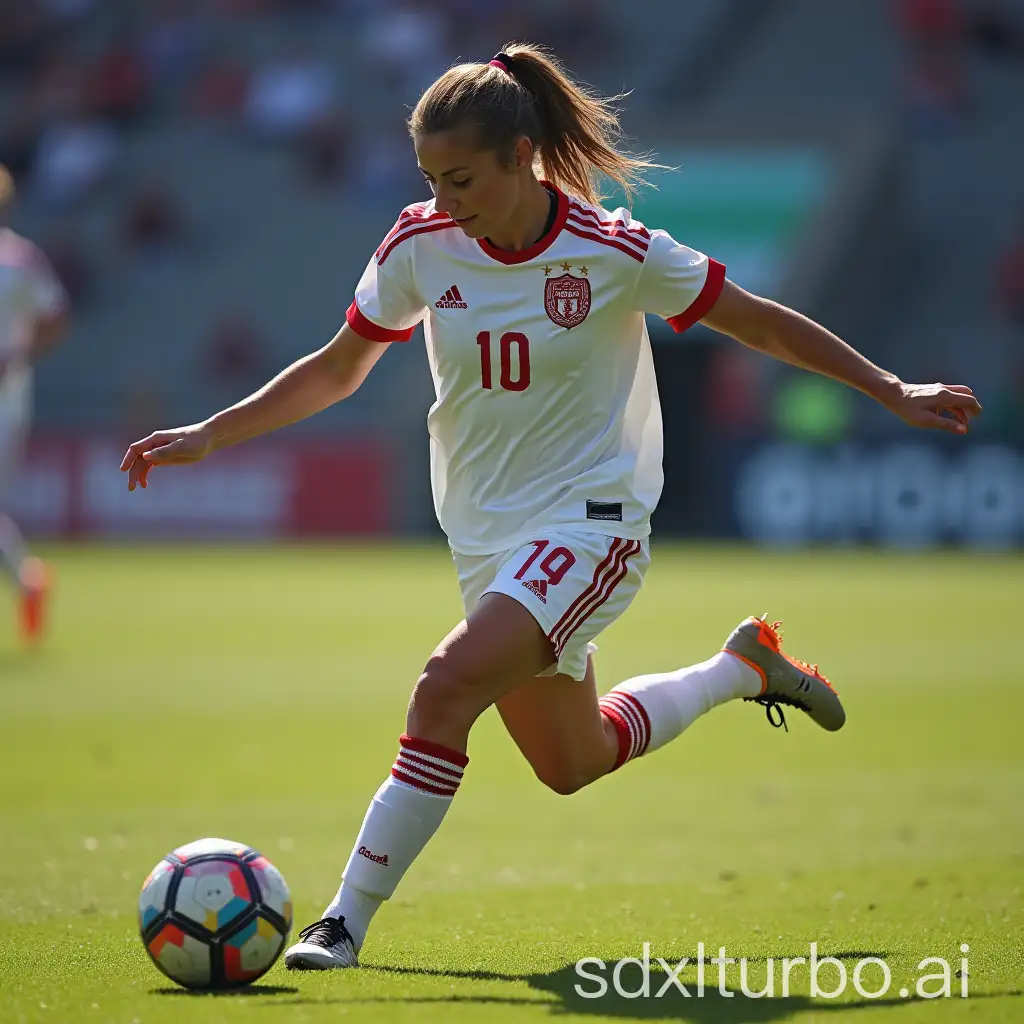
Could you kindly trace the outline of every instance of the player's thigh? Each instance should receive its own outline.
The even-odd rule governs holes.
[[[552,662],[551,644],[532,615],[520,604],[503,594],[485,594],[463,621],[450,632],[435,650],[419,678],[410,704],[407,726],[411,734],[456,747],[464,742],[465,732],[482,712],[526,679],[534,677]]]
[[[535,676],[551,662],[551,646],[542,629],[526,608],[504,594],[489,593],[484,595],[466,618],[448,634],[435,650],[433,657],[441,660],[454,673],[467,678],[493,680],[494,689],[503,692],[515,687],[524,678]]]
[[[599,707],[593,660],[588,658],[586,674],[582,682],[564,674],[537,677],[527,680],[498,700],[497,709],[508,732],[541,781],[560,792],[572,792],[611,769],[616,753],[615,742],[609,738]]]

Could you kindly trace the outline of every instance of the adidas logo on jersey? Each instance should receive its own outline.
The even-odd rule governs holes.
[[[435,303],[435,307],[439,309],[467,309],[468,305],[463,299],[457,286],[453,284]]]
[[[546,596],[547,592],[548,584],[547,580],[531,580],[529,581],[523,581],[523,585],[539,598],[541,602],[546,604],[547,600]]]

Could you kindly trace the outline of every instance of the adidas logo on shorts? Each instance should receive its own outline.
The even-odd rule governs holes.
[[[531,580],[529,581],[523,581],[523,585],[539,598],[541,602],[546,604],[547,600],[546,596],[547,592],[548,584],[547,580]]]

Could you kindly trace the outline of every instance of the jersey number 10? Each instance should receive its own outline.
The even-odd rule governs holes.
[[[507,391],[522,392],[530,385],[529,339],[523,334],[518,332],[507,332],[501,335],[499,343],[499,365],[500,369],[499,382],[501,388]],[[477,336],[477,343],[480,349],[481,373],[482,388],[492,389],[491,331],[481,331]],[[512,354],[513,345],[515,347],[518,366],[517,375],[513,379]]]

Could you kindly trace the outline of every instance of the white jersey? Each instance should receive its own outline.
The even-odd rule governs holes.
[[[708,313],[723,287],[725,267],[658,230],[650,231],[623,209],[609,211],[548,188],[557,193],[557,214],[551,230],[531,248],[514,252],[497,249],[485,239],[471,239],[431,201],[407,207],[368,265],[346,318],[359,335],[379,342],[408,341],[417,322],[425,321],[426,346],[437,397],[428,415],[434,504],[439,521],[455,552],[478,556],[510,549],[553,527],[641,540],[650,533],[649,520],[662,491],[662,421],[645,312],[661,315],[680,332]]]
[[[0,377],[0,412],[27,414],[31,376],[29,348],[36,325],[40,319],[57,315],[65,308],[67,300],[64,290],[46,258],[37,246],[9,229],[0,229],[0,365],[7,365],[6,371]]]

